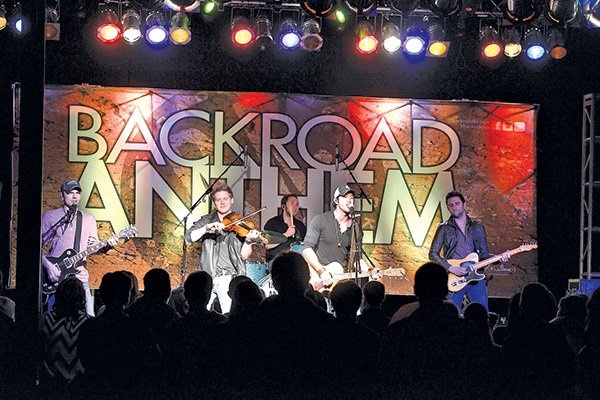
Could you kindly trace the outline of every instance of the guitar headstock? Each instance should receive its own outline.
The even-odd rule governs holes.
[[[132,223],[131,225],[121,230],[118,234],[119,238],[123,238],[128,239],[132,238],[136,236],[138,231],[136,226]]]
[[[533,242],[529,243],[525,243],[520,246],[519,245],[519,250],[522,251],[530,251],[538,248],[538,246],[537,242]]]

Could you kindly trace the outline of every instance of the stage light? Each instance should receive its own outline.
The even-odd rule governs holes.
[[[185,45],[191,41],[191,33],[190,20],[188,16],[185,12],[178,12],[172,16],[171,20],[170,35],[170,41],[176,45]]]
[[[358,15],[370,15],[374,11],[377,6],[377,0],[344,0],[344,2],[348,8],[350,10],[354,13]]]
[[[232,27],[231,25],[232,35],[232,40],[235,45],[243,47],[250,45],[254,39],[254,33],[249,23],[247,18],[243,16],[236,16],[232,21]]]
[[[484,58],[491,59],[495,58],[502,54],[503,48],[501,44],[499,36],[496,30],[489,26],[484,26],[480,31],[479,40],[481,48],[481,54]]]
[[[193,11],[200,6],[201,2],[200,0],[165,0],[163,4],[171,9],[171,10],[179,12],[183,10],[188,13]]]
[[[335,11],[335,18],[338,24],[342,25],[345,24],[347,19],[343,9],[339,8]]]
[[[547,40],[549,52],[551,58],[557,60],[563,59],[567,54],[566,41],[564,36],[562,32],[557,28],[551,28],[548,32],[548,40]]]
[[[397,11],[402,13],[405,14],[411,13],[415,9],[419,2],[419,0],[390,0],[389,3],[391,7]]]
[[[104,43],[108,44],[117,42],[121,37],[122,33],[122,29],[116,12],[110,7],[106,7],[101,10],[99,20],[100,20],[100,24],[97,30],[97,35],[98,39]]]
[[[538,13],[538,9],[537,4],[534,0],[512,0],[507,2],[507,8],[505,11],[505,16],[509,21],[519,23],[528,22],[532,20],[536,17]]]
[[[2,30],[6,28],[7,23],[6,14],[6,10],[4,4],[0,4],[0,30]]]
[[[145,38],[148,43],[153,46],[159,46],[164,45],[168,42],[169,34],[167,28],[166,30],[164,18],[160,11],[150,11],[146,18],[146,25]]]
[[[8,23],[12,32],[18,35],[23,35],[29,27],[28,21],[25,20],[22,14],[21,4],[17,1],[12,8],[12,10],[10,14],[11,16]]]
[[[385,50],[390,53],[394,53],[398,51],[401,47],[402,43],[401,39],[401,35],[399,27],[395,24],[391,22],[387,22],[383,27],[382,32],[382,36],[383,40],[382,45]]]
[[[356,31],[357,35],[356,49],[362,54],[371,54],[377,51],[378,43],[378,39],[374,36],[374,28],[372,23],[368,21],[360,21],[357,25]]]
[[[279,35],[279,43],[281,48],[287,50],[292,50],[296,49],[300,46],[301,36],[297,24],[292,18],[287,18],[282,20],[280,24]]]
[[[46,40],[59,40],[60,36],[60,24],[58,23],[59,17],[57,8],[47,7],[45,12],[46,18],[44,34]]]
[[[429,39],[427,51],[427,56],[432,57],[442,58],[447,56],[449,45],[449,41],[444,41],[445,37],[445,31],[441,24],[435,22],[427,27],[428,39]]]
[[[592,0],[582,2],[582,11],[585,16],[587,23],[588,28],[600,28],[600,1],[593,2]]]
[[[416,27],[410,27],[406,30],[403,45],[403,50],[407,55],[412,56],[417,56],[423,54],[427,47],[427,34],[422,28]]]
[[[308,19],[303,22],[301,44],[304,49],[311,52],[318,51],[322,48],[323,44],[323,39],[320,33],[321,31],[320,26],[317,20],[313,19]]]
[[[272,31],[272,23],[270,19],[264,14],[259,14],[254,22],[254,26],[255,38],[254,40],[261,49],[261,50],[265,50],[268,45],[272,44],[273,40]]]
[[[434,13],[440,16],[444,17],[448,17],[453,15],[457,13],[461,8],[461,4],[460,0],[426,0],[426,7]]]
[[[565,26],[569,24],[574,21],[577,16],[579,0],[548,0],[547,5],[547,11],[546,15],[550,21],[560,26]]]
[[[514,58],[518,56],[522,53],[521,36],[520,32],[517,27],[509,27],[504,30],[502,34],[502,42],[504,46],[504,55],[510,58]]]
[[[204,3],[203,8],[203,13],[206,15],[210,15],[214,13],[214,12],[218,10],[218,4],[216,1],[210,0],[208,0]]]
[[[304,11],[309,15],[320,17],[325,17],[329,15],[335,11],[336,0],[302,0],[300,4]]]
[[[123,28],[123,36],[124,40],[131,44],[137,42],[141,37],[141,18],[138,12],[133,9],[129,9],[122,15],[121,21]]]
[[[526,54],[528,58],[535,61],[541,59],[545,56],[546,52],[546,45],[545,41],[544,36],[541,31],[537,28],[530,28],[524,35],[523,45]]]

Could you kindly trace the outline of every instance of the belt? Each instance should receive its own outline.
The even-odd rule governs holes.
[[[215,277],[225,276],[229,275],[233,275],[233,273],[231,271],[222,269],[218,269],[220,270],[216,270],[214,274]]]

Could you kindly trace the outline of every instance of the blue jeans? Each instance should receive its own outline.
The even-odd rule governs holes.
[[[474,285],[468,284],[461,290],[457,292],[451,294],[449,298],[457,307],[462,313],[462,304],[464,296],[468,294],[470,302],[476,302],[481,304],[489,311],[488,304],[488,300],[487,289],[483,279]]]
[[[84,288],[86,300],[86,313],[91,316],[94,316],[94,303],[93,299],[89,285],[89,282],[82,282]],[[48,305],[48,311],[52,311],[55,300],[55,296],[53,293],[48,299],[47,307]]]

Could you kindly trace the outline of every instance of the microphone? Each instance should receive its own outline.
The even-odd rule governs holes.
[[[339,147],[336,143],[335,152],[335,171],[339,171],[339,160],[340,158]]]
[[[354,205],[350,205],[349,208],[348,216],[353,219],[354,219],[356,215],[354,207]]]
[[[249,146],[245,145],[244,150],[244,169],[247,169],[248,167],[248,157],[249,159],[248,151],[248,147]]]
[[[67,212],[67,221],[70,222],[71,222],[76,212],[77,212],[78,204],[72,204]]]

